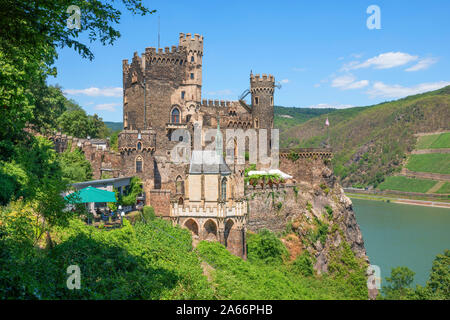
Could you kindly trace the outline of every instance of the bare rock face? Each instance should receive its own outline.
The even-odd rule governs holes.
[[[248,230],[255,231],[264,228],[277,232],[284,231],[295,233],[300,238],[302,245],[301,251],[307,251],[315,258],[314,269],[319,274],[329,272],[329,267],[333,257],[343,247],[344,243],[348,245],[363,269],[368,267],[369,262],[364,245],[362,234],[354,213],[351,200],[346,196],[342,188],[338,183],[331,169],[320,159],[299,159],[294,162],[285,160],[280,162],[280,169],[294,176],[296,184],[277,188],[248,188],[246,194],[249,201],[249,217]],[[373,297],[377,294],[372,292],[371,296]]]

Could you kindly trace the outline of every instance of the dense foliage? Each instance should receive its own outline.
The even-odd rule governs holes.
[[[287,250],[279,238],[276,237],[275,234],[266,229],[264,229],[257,233],[247,233],[248,260],[252,262],[262,262],[266,264],[274,264],[283,262],[287,258],[288,254]]]
[[[91,138],[104,138],[110,135],[110,131],[103,122],[101,118],[96,114],[92,115],[88,115],[81,107],[77,107],[70,110],[67,110],[57,119],[58,129],[62,132],[75,137],[84,138],[90,137]]]
[[[78,147],[72,151],[67,150],[59,155],[63,178],[67,180],[68,183],[73,183],[91,180],[93,175],[91,165],[89,161],[85,157],[84,153]]]
[[[110,231],[103,231],[84,225],[80,220],[72,220],[69,226],[55,229],[54,236],[58,243],[52,250],[44,250],[25,245],[15,246],[16,237],[6,229],[0,240],[0,299],[203,299],[212,297],[212,290],[203,275],[197,256],[192,252],[191,238],[188,232],[179,228],[175,228],[165,221],[156,219],[146,224],[137,223],[133,228],[127,221],[123,228]],[[81,288],[77,290],[69,290],[66,285],[68,277],[66,270],[69,265],[78,265],[81,271]]]

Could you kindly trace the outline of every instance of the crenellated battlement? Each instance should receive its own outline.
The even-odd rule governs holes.
[[[270,75],[264,74],[262,74],[262,76],[259,74],[254,74],[256,75],[251,74],[250,77],[251,84],[252,83],[259,83],[263,82],[274,83],[275,81],[275,79],[273,75],[269,74]]]
[[[202,35],[196,34],[192,37],[191,33],[183,34],[185,33],[180,33],[179,38],[179,46],[182,47],[186,48],[189,52],[196,52],[202,54],[203,52],[203,41],[204,39]]]
[[[202,102],[201,106],[204,107],[222,107],[226,108],[227,107],[231,107],[234,102],[235,104],[235,101],[216,100],[207,99],[203,99]]]

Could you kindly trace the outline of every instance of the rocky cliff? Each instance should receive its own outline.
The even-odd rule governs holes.
[[[317,274],[334,272],[338,264],[345,264],[344,258],[349,247],[354,256],[350,258],[358,264],[361,270],[366,269],[369,264],[362,235],[353,210],[351,201],[345,194],[342,188],[337,182],[329,165],[330,160],[316,157],[299,158],[295,157],[280,158],[280,169],[294,177],[293,183],[277,187],[257,187],[247,186],[246,194],[249,201],[249,218],[248,229],[255,232],[263,228],[276,232],[283,232],[283,241],[290,252],[292,260],[306,251],[313,258],[314,268]],[[371,296],[377,294],[372,292]]]

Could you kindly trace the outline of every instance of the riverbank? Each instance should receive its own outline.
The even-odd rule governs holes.
[[[420,199],[416,199],[398,198],[394,196],[385,195],[381,196],[364,194],[346,192],[347,196],[352,199],[371,200],[394,203],[407,204],[412,205],[429,207],[444,208],[450,209],[450,201],[442,200],[443,201],[426,200]]]

